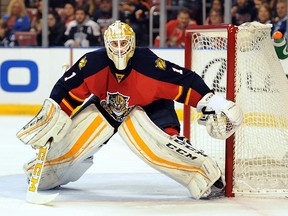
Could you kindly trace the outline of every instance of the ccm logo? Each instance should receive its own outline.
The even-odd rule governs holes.
[[[0,68],[0,85],[3,90],[7,92],[31,92],[36,90],[38,86],[39,82],[39,77],[38,68],[37,64],[33,61],[29,60],[8,60],[3,62]],[[21,80],[29,80],[28,82],[23,84],[21,83],[14,83],[10,80],[16,80],[14,79]],[[23,69],[28,69],[29,74],[25,73],[23,73]],[[19,70],[19,73],[13,74],[12,73],[13,69],[15,71]],[[20,76],[18,77],[13,77],[13,75],[16,76]],[[27,75],[29,76],[27,79]]]
[[[36,192],[36,186],[39,182],[40,175],[42,170],[44,166],[45,154],[46,156],[47,149],[45,148],[41,148],[39,151],[37,158],[38,162],[35,165],[33,169],[33,174],[31,179],[30,182],[28,190],[32,192]]]

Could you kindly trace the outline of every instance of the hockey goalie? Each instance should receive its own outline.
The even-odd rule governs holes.
[[[238,106],[233,102],[214,94],[196,73],[160,58],[147,48],[135,47],[135,33],[129,25],[116,20],[105,32],[104,37],[105,47],[85,54],[69,69],[62,76],[54,86],[48,99],[44,101],[42,109],[34,118],[17,133],[17,137],[23,142],[30,145],[36,149],[40,149],[48,145],[49,150],[47,154],[38,187],[42,190],[48,190],[78,180],[93,163],[94,154],[117,132],[132,151],[152,167],[170,177],[187,188],[194,199],[209,197],[215,189],[223,193],[225,185],[221,172],[216,162],[202,151],[196,148],[184,137],[180,135],[180,124],[174,108],[174,101],[195,107],[203,114],[198,123],[205,125],[209,135],[218,139],[225,139],[233,134],[242,123],[242,113]],[[36,158],[24,164],[24,169],[29,180],[35,170]],[[81,105],[81,109],[74,109]]]

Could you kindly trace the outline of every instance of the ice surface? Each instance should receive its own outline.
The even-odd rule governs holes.
[[[25,202],[27,186],[26,178],[22,170],[22,164],[26,161],[35,156],[35,150],[21,143],[16,137],[15,133],[33,117],[30,116],[26,117],[20,116],[0,116],[0,137],[2,138],[0,156],[0,204],[1,216],[21,216],[37,214],[43,216],[68,216],[72,215],[89,216],[115,216],[121,215],[126,216],[163,215],[167,216],[171,215],[180,216],[184,215],[201,216],[207,215],[218,216],[228,215],[241,216],[245,215],[250,216],[271,216],[288,215],[288,199],[268,199],[235,197],[237,198],[224,198],[212,200],[194,200],[189,197],[189,192],[181,185],[151,168],[131,152],[128,148],[120,139],[117,135],[95,155],[93,167],[79,180],[64,186],[62,188],[52,191],[39,192],[50,194],[58,192],[61,194],[49,205],[36,205]]]

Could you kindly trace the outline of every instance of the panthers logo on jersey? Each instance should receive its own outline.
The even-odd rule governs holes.
[[[129,96],[125,96],[119,93],[120,92],[112,93],[108,92],[107,95],[107,99],[105,100],[101,100],[100,104],[115,120],[119,122],[123,122],[123,121],[128,114],[129,114],[133,107],[129,107],[128,104]]]

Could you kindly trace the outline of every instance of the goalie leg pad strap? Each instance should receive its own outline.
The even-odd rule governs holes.
[[[105,141],[109,139],[114,134],[114,129],[107,121],[93,104],[91,104],[75,116],[72,121],[72,125],[70,130],[61,142],[51,146],[51,148],[48,153],[39,186],[39,189],[44,190],[53,188],[60,185],[66,184],[69,182],[78,180],[93,163],[93,155],[98,151]],[[24,170],[29,178],[29,172],[32,171],[35,164],[33,159],[24,165]]]
[[[190,144],[186,138],[177,136],[170,136],[157,127],[140,107],[135,107],[134,109],[127,118],[120,126],[118,130],[119,134],[132,150],[135,153],[147,163],[154,168],[172,178],[181,184],[188,188],[194,198],[198,199],[208,191],[215,181],[217,181],[221,175],[221,171],[215,162],[202,152],[197,150]]]

